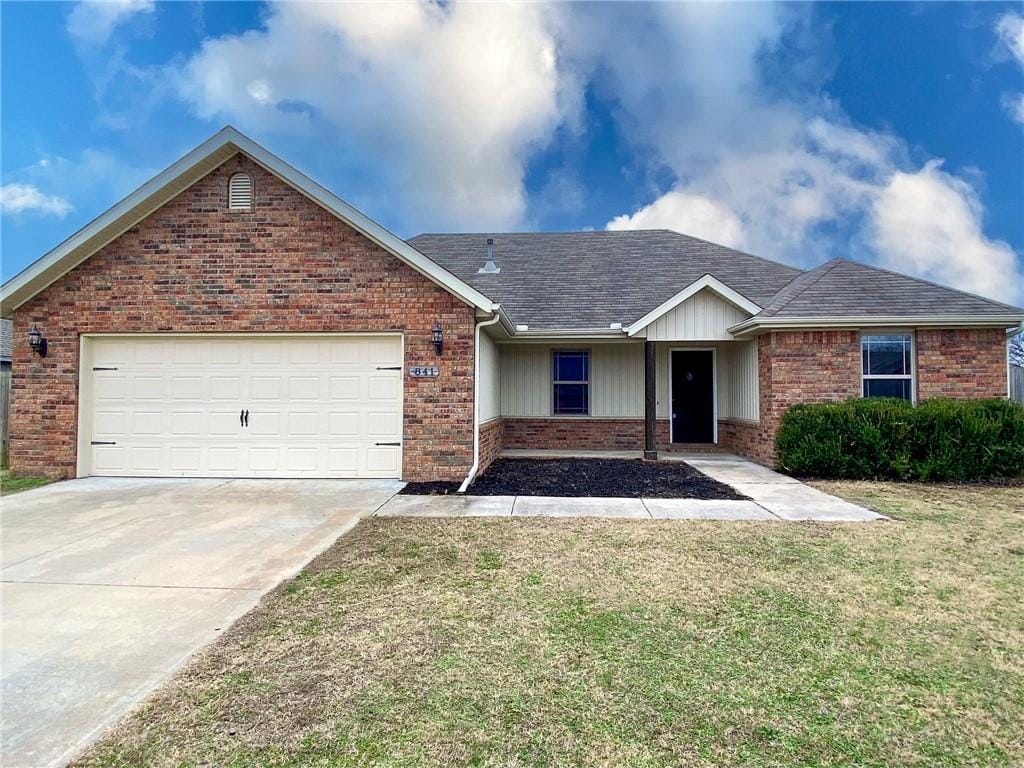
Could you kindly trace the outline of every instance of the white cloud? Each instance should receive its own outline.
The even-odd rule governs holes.
[[[647,6],[648,18],[633,10],[603,38],[592,34],[593,48],[589,51],[611,75],[623,113],[619,119],[637,149],[648,153],[651,168],[668,170],[675,179],[671,189],[634,212],[613,217],[607,229],[665,226],[729,245],[738,242],[747,251],[804,266],[816,265],[834,255],[857,258],[1005,300],[1020,302],[1024,288],[1019,258],[1007,244],[987,239],[983,230],[983,209],[975,188],[965,179],[940,170],[936,164],[911,165],[906,144],[892,133],[866,130],[851,123],[838,105],[821,96],[821,86],[809,74],[806,90],[782,96],[760,80],[764,58],[805,22],[801,7],[693,5]],[[637,34],[644,30],[645,45],[611,45],[613,36]]]
[[[482,229],[518,225],[526,212],[524,179],[527,157],[546,143],[574,110],[572,81],[559,67],[554,29],[559,8],[535,4],[422,3],[287,3],[271,7],[262,30],[208,40],[180,72],[179,91],[203,118],[227,118],[255,131],[312,132],[325,124],[342,145],[365,154],[364,164],[386,177],[386,186],[410,219],[430,220],[435,227],[457,225]]]
[[[742,247],[744,243],[743,224],[737,215],[724,205],[707,197],[678,190],[673,190],[660,197],[652,203],[641,208],[631,215],[621,215],[614,218],[605,226],[607,230],[669,229],[732,247]]]
[[[1024,125],[1024,93],[1012,95],[1004,95],[1002,102],[1003,106],[1009,116],[1016,122]]]
[[[870,237],[882,264],[948,285],[1012,303],[1019,299],[1024,276],[1014,252],[1006,243],[987,239],[982,230],[983,210],[975,190],[964,181],[941,170],[941,162],[935,159],[916,172],[898,171],[890,177],[871,206],[869,229]]]
[[[153,12],[155,8],[155,0],[85,0],[76,4],[67,18],[67,31],[76,41],[95,46],[103,45],[109,40],[117,26],[136,14]]]
[[[33,213],[43,215],[53,215],[62,218],[73,210],[73,206],[66,200],[59,196],[45,194],[34,185],[18,183],[9,183],[0,187],[0,212],[7,214]]]
[[[1006,12],[997,21],[995,29],[1000,40],[1023,68],[1024,66],[1024,17],[1014,12]]]

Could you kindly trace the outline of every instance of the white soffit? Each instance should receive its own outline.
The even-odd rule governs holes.
[[[416,270],[468,304],[486,312],[494,312],[496,305],[490,299],[421,253],[403,240],[232,127],[227,126],[9,280],[0,289],[0,308],[7,318],[14,310],[167,202],[214,170],[240,151],[269,172],[275,175]]]

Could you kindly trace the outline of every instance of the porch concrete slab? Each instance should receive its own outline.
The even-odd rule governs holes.
[[[668,499],[643,499],[644,503],[653,518],[679,520],[683,519],[736,521],[740,520],[761,521],[780,521],[777,517],[753,501],[739,500]]]
[[[455,495],[436,496],[424,495],[395,495],[377,511],[376,516],[387,517],[494,517],[511,515],[515,496],[477,496]]]
[[[565,497],[517,496],[512,512],[513,516],[570,517],[635,518],[651,518],[642,500],[637,498]]]

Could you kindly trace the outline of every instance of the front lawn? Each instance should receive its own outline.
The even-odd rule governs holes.
[[[2,470],[0,473],[0,495],[8,495],[38,487],[54,481],[50,478],[37,476],[28,476],[12,475],[9,470]]]
[[[292,581],[286,582],[86,755],[81,765],[111,766],[1015,766],[1024,760],[1024,489],[827,482],[819,487],[897,518],[884,524],[816,524],[560,519],[368,519]]]

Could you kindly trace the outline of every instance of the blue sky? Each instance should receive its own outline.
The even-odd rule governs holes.
[[[423,231],[538,230],[668,227],[803,267],[844,255],[1024,305],[1024,20],[1018,3],[642,4],[329,4],[165,3],[125,0],[113,3],[2,3],[2,266],[5,280],[229,122],[404,237]]]

